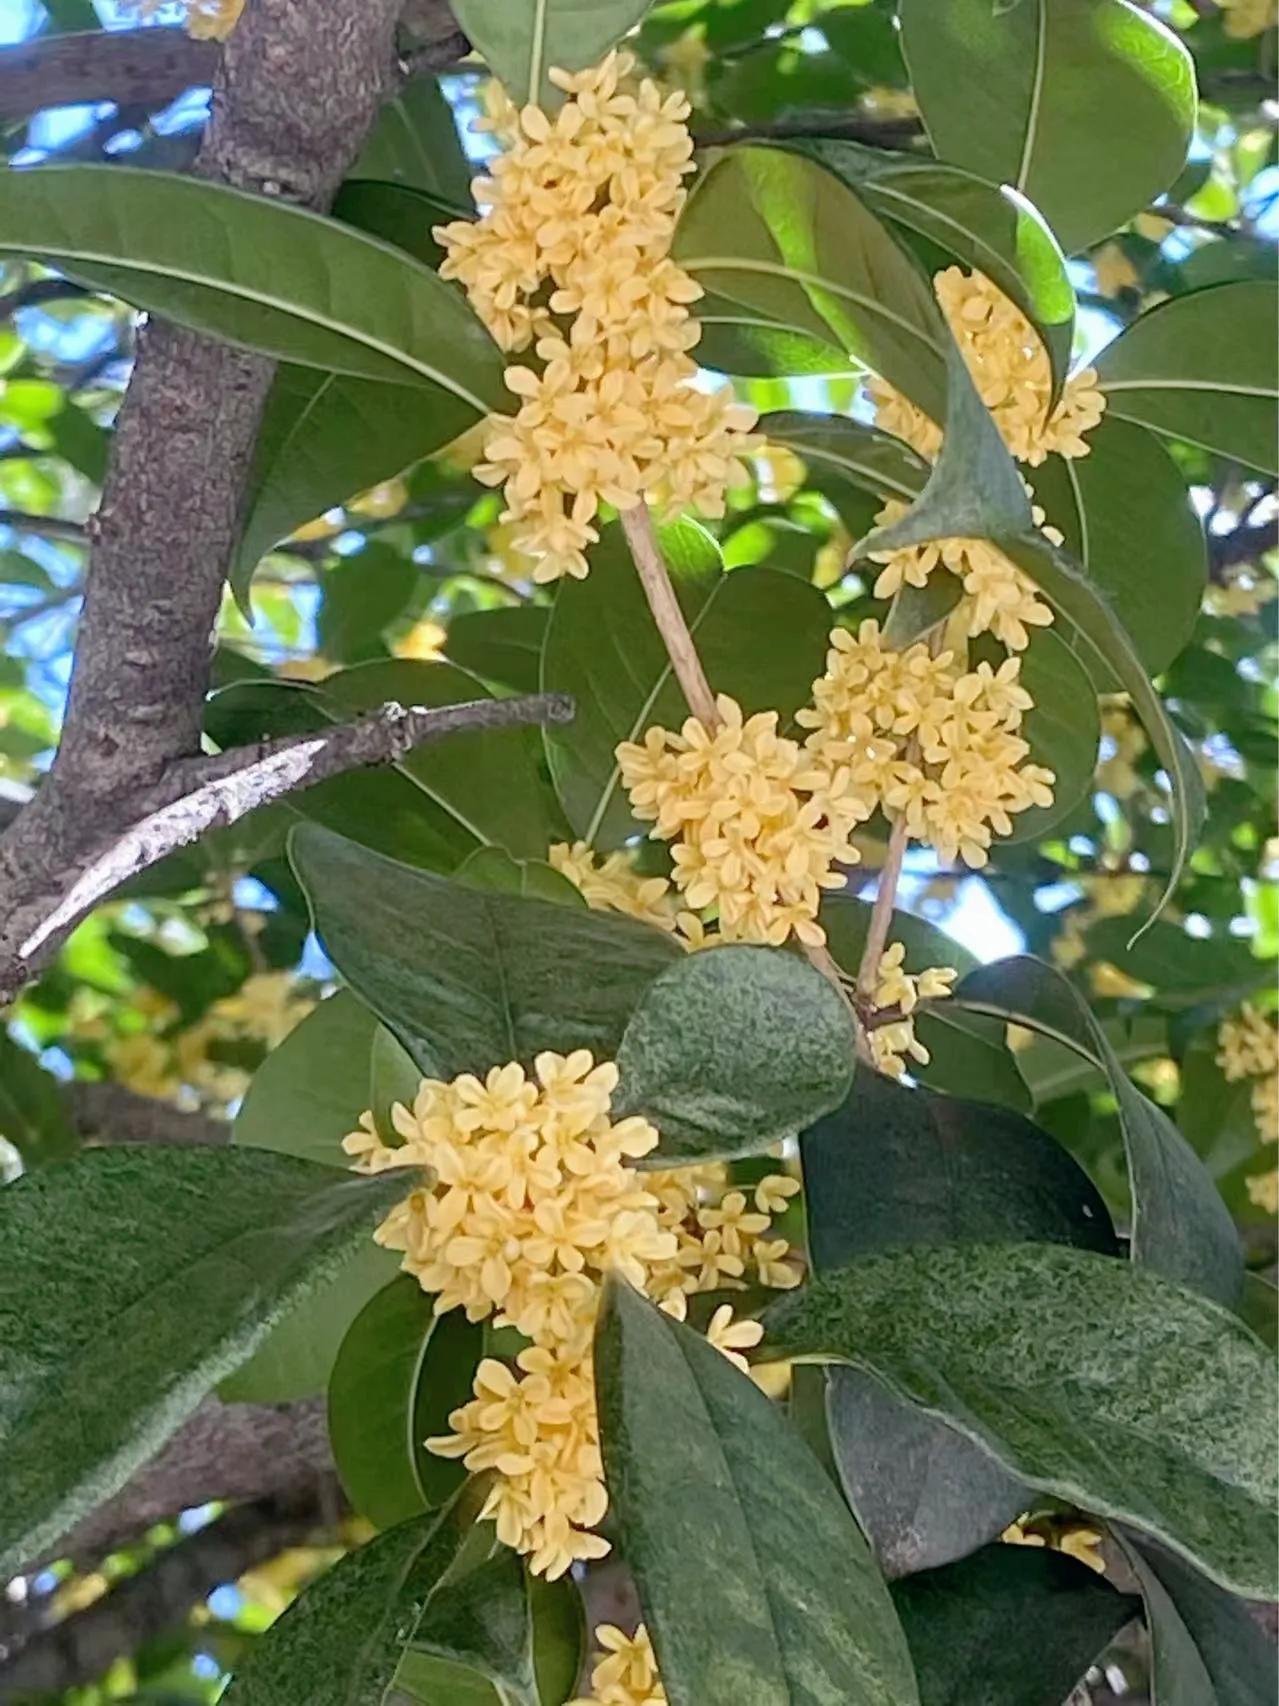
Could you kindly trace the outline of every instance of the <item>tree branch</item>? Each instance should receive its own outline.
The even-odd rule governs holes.
[[[136,1652],[147,1642],[184,1622],[192,1606],[207,1598],[213,1590],[307,1539],[341,1504],[335,1483],[323,1497],[315,1488],[304,1498],[268,1497],[236,1507],[192,1535],[165,1549],[149,1564],[84,1610],[30,1636],[0,1668],[0,1702],[17,1702],[36,1694],[57,1693],[98,1680],[116,1659]]]
[[[41,942],[50,950],[68,916],[67,895],[105,853],[154,809],[155,790],[166,790],[173,804],[172,772],[199,753],[201,720],[223,580],[237,541],[253,448],[275,364],[207,337],[152,318],[140,332],[133,375],[119,414],[100,508],[90,524],[91,558],[61,745],[48,779],[0,842],[0,988],[10,992],[39,965],[25,944]],[[364,0],[356,7],[325,0],[254,0],[225,46],[215,78],[211,120],[194,169],[205,177],[319,209],[327,207],[399,74],[394,48],[401,0]]]
[[[921,121],[913,117],[876,118],[867,116],[851,116],[843,111],[834,111],[707,130],[694,132],[694,142],[699,149],[755,141],[834,137],[856,141],[868,146],[889,149],[905,148],[924,135]]]
[[[178,1108],[169,1103],[134,1091],[119,1083],[75,1081],[66,1087],[71,1119],[80,1138],[89,1144],[138,1143],[182,1146],[226,1144],[232,1139],[230,1122]]]
[[[391,702],[348,724],[233,748],[215,756],[176,761],[157,785],[133,801],[139,818],[105,839],[79,869],[59,900],[0,962],[0,1000],[11,998],[88,912],[111,892],[170,853],[284,795],[299,792],[351,770],[396,761],[416,747],[459,732],[571,721],[574,706],[567,696],[547,694],[480,701],[439,708],[407,707]]]
[[[18,121],[44,108],[109,100],[121,104],[140,103],[152,107],[163,106],[190,87],[212,83],[220,56],[217,42],[195,40],[178,29],[141,28],[127,31],[90,31],[37,37],[0,50],[0,122]]]
[[[1241,525],[1226,533],[1208,535],[1208,545],[1210,570],[1213,580],[1220,580],[1227,569],[1256,562],[1262,555],[1279,547],[1279,514],[1259,523]]]

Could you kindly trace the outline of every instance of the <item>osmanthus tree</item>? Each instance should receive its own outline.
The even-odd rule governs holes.
[[[191,1504],[226,1502],[186,1602],[320,1525],[299,1496],[325,1477],[358,1519],[276,1621],[177,1679],[171,1655],[127,1674],[139,1700],[221,1698],[235,1705],[1053,1706],[1128,1665],[1128,1696],[1176,1706],[1273,1702],[1276,1499],[1273,1231],[1276,1106],[1273,607],[1276,286],[1266,236],[1274,142],[1259,105],[1274,7],[1092,0],[679,0],[394,1],[200,0],[185,24],[48,36],[21,50],[47,104],[113,88],[139,108],[211,78],[213,109],[189,173],[148,118],[108,149],[152,162],[15,163],[0,181],[0,240],[16,317],[6,394],[10,507],[11,777],[24,800],[0,842],[1,1125],[18,1175],[0,1191],[0,1558],[15,1604]],[[1,1635],[0,1699],[50,1695],[158,1634],[163,1545],[115,1570],[134,1577]],[[115,357],[144,310],[124,401],[56,368],[30,312],[106,321]],[[85,594],[54,762],[29,633]],[[979,896],[1025,952],[973,957],[954,936]],[[277,1527],[236,1552],[237,1519],[270,1498]]]

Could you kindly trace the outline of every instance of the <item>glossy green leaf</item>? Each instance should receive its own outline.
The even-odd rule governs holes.
[[[927,250],[987,276],[1022,309],[1043,342],[1051,364],[1055,386],[1059,388],[1069,367],[1075,311],[1074,291],[1056,238],[1038,210],[1010,184],[989,181],[951,165],[894,154],[841,139],[818,138],[787,144],[835,174],[859,195],[865,204],[889,224],[926,240]]]
[[[939,158],[1023,192],[1045,216],[1067,254],[1088,247],[1145,207],[1172,183],[1182,168],[1194,129],[1196,102],[1194,69],[1189,53],[1172,32],[1128,0],[1023,0],[1011,7],[992,6],[989,0],[901,0],[902,47],[930,139]]]
[[[1009,1110],[905,1088],[872,1071],[862,1070],[844,1104],[804,1133],[801,1142],[810,1253],[815,1273],[829,1272],[884,1248],[1040,1238],[1115,1255],[1118,1248],[1103,1200],[1068,1153],[1038,1128]],[[948,1563],[998,1535],[1030,1502],[1025,1489],[970,1439],[905,1403],[860,1369],[828,1368],[827,1414],[831,1446],[848,1497],[887,1574],[902,1575]]]
[[[421,586],[421,571],[411,558],[376,540],[351,557],[338,558],[317,577],[321,596],[316,616],[316,649],[328,662],[350,665],[386,657],[387,649],[382,634],[404,613]]]
[[[188,1417],[211,1388],[256,1349],[272,1326],[359,1250],[403,1188],[403,1181],[353,1180],[292,1158],[235,1148],[121,1146],[96,1150],[20,1178],[0,1191],[0,1238],[7,1278],[0,1355],[0,1443],[6,1467],[6,1497],[0,1527],[0,1568],[12,1573],[53,1546],[78,1519],[114,1493]]]
[[[542,662],[542,686],[574,695],[576,711],[572,725],[545,730],[546,749],[559,800],[576,834],[600,851],[610,850],[650,827],[632,818],[614,755],[621,741],[640,741],[650,726],[677,729],[689,713],[618,527],[612,528],[594,553],[588,579],[562,583],[547,627]],[[659,540],[712,687],[738,699],[747,714],[775,708],[785,730],[797,709],[810,701],[812,681],[822,672],[831,619],[827,602],[818,590],[795,576],[762,567],[723,573],[716,544],[694,523],[659,530]]]
[[[384,243],[320,215],[204,180],[119,166],[101,167],[75,165],[7,174],[0,188],[0,250],[43,256],[73,276],[119,295],[134,305],[279,359],[371,379],[445,390],[479,414],[503,405],[502,357],[464,300],[428,268]]]
[[[930,1087],[956,1095],[995,1101],[1020,1110],[1028,1110],[1031,1101],[1016,1060],[1007,1045],[1004,1023],[974,1015],[941,1000],[916,1014],[916,1035],[931,1055],[928,1064],[915,1064],[914,1075]],[[914,973],[931,966],[950,966],[962,975],[976,967],[978,959],[946,932],[911,914],[894,910],[889,933],[889,942],[901,942],[906,950],[906,967]],[[847,895],[825,895],[819,912],[833,959],[845,973],[855,978],[861,960],[872,910],[869,902]]]
[[[532,1661],[537,1695],[528,1697],[534,1706],[563,1706],[572,1693],[580,1671],[584,1637],[581,1602],[575,1588],[565,1578],[551,1584],[526,1572],[522,1578],[528,1606],[524,1616],[531,1623]],[[387,1705],[394,1706],[406,1697],[422,1706],[509,1706],[509,1694],[501,1693],[482,1671],[433,1653],[411,1649],[404,1654],[395,1677],[396,1692]],[[520,1612],[509,1589],[497,1604],[486,1609],[506,1611],[513,1627]],[[472,1592],[479,1595],[491,1585],[491,1579],[477,1572]]]
[[[963,980],[956,997],[968,1009],[1022,1024],[1073,1049],[1102,1068],[1119,1107],[1133,1200],[1132,1249],[1134,1261],[1233,1307],[1238,1300],[1243,1270],[1239,1239],[1227,1210],[1198,1157],[1165,1113],[1139,1092],[1117,1061],[1105,1032],[1086,1002],[1063,973],[1031,957],[1015,957],[975,971]]]
[[[1265,472],[1276,472],[1275,414],[1279,385],[1275,329],[1279,295],[1273,280],[1226,283],[1172,299],[1139,316],[1097,359],[1097,371],[1108,401],[1108,413]]]
[[[425,1074],[446,1078],[517,1059],[529,1063],[538,1051],[590,1048],[598,1059],[614,1059],[626,1024],[644,987],[682,952],[667,935],[620,916],[470,888],[391,861],[315,826],[301,825],[292,834],[289,851],[326,950],[358,995],[394,1030]]]
[[[848,1361],[981,1443],[1003,1466],[1033,1487],[1154,1535],[1233,1592],[1270,1597],[1276,1588],[1276,1370],[1261,1343],[1229,1311],[1141,1266],[1054,1244],[986,1244],[898,1250],[874,1256],[813,1282],[767,1311],[765,1354]]]
[[[616,1059],[621,1076],[616,1107],[621,1114],[642,1112],[659,1130],[662,1142],[648,1159],[654,1165],[761,1153],[840,1104],[852,1081],[856,1040],[848,1007],[830,982],[801,958],[782,950],[751,946],[728,946],[682,958],[647,986],[627,1024]]]
[[[1020,682],[1035,702],[1025,717],[1020,733],[1030,746],[1033,761],[1054,771],[1053,804],[1016,813],[1009,842],[1037,841],[1073,813],[1091,791],[1101,739],[1101,721],[1096,689],[1082,663],[1061,635],[1051,628],[1032,631],[1029,644],[1021,656]],[[990,657],[995,667],[1004,659],[1003,649],[992,646]]]
[[[16,1043],[0,1024],[0,1136],[12,1144],[28,1167],[70,1155],[78,1145],[61,1086],[30,1051]]]
[[[882,222],[833,174],[789,151],[747,146],[731,150],[711,166],[690,197],[677,232],[673,255],[708,293],[697,314],[705,332],[699,352],[707,364],[734,367],[732,347],[723,362],[716,335],[722,327],[738,341],[750,330],[787,333],[843,354],[833,367],[863,366],[881,374],[934,418],[940,418],[945,398],[945,328],[924,276]]]
[[[345,1556],[308,1587],[251,1649],[246,1664],[234,1676],[223,1698],[228,1706],[296,1706],[303,1699],[311,1706],[383,1706],[397,1666],[417,1626],[427,1614],[470,1531],[461,1524],[456,1506],[405,1522]],[[464,1489],[458,1500],[469,1498],[470,1489]]]
[[[1253,955],[1249,943],[1232,936],[1192,937],[1179,925],[1161,921],[1129,948],[1127,941],[1129,929],[1125,918],[1098,919],[1085,933],[1089,954],[1121,965],[1126,974],[1155,988],[1160,1005],[1179,1007],[1214,999],[1229,1000],[1273,983],[1273,966]]]
[[[473,1371],[482,1353],[483,1333],[457,1310],[436,1318],[430,1299],[413,1276],[401,1275],[372,1296],[350,1326],[338,1352],[328,1390],[328,1433],[341,1483],[354,1508],[383,1529],[446,1501],[465,1476],[460,1464],[427,1452],[425,1439],[448,1432],[448,1414],[470,1398]]]
[[[542,646],[550,611],[538,605],[520,605],[480,611],[469,611],[450,618],[443,650],[450,660],[484,680],[520,693],[538,691]]]
[[[551,69],[575,71],[594,66],[644,16],[652,0],[526,0],[514,11],[507,0],[457,0],[454,12],[463,31],[519,107],[529,102],[552,107],[564,97],[547,75]]]
[[[811,483],[828,495],[845,482],[885,499],[894,498],[910,504],[923,489],[929,474],[929,464],[900,440],[877,429],[844,416],[785,410],[762,416],[758,429],[770,443],[789,447],[805,461]]]
[[[428,73],[407,80],[382,106],[351,174],[354,179],[392,181],[407,187],[433,193],[457,204],[460,212],[471,210],[470,181],[473,174],[465,153],[452,107],[437,78]]]
[[[1273,1643],[1250,1608],[1161,1547],[1120,1535],[1125,1557],[1137,1575],[1145,1604],[1145,1618],[1150,1634],[1154,1695],[1160,1706],[1274,1706],[1279,1697],[1279,1676]]]
[[[582,893],[571,880],[543,860],[515,860],[501,848],[485,847],[476,850],[457,870],[454,880],[485,890],[580,907],[586,904]]]
[[[917,1668],[922,1706],[1051,1706],[1060,1706],[1139,1607],[1135,1598],[1117,1593],[1085,1565],[1054,1552],[996,1544],[966,1559],[894,1584],[893,1595]]]
[[[539,1706],[533,1656],[533,1633],[527,1573],[521,1557],[498,1543],[492,1555],[472,1570],[439,1584],[412,1636],[411,1650],[457,1664],[493,1683],[513,1706]]]
[[[622,1282],[611,1282],[597,1331],[595,1362],[605,1473],[624,1553],[632,1569],[670,1706],[911,1706],[918,1698],[905,1640],[866,1543],[815,1458],[767,1398],[697,1333],[669,1319]]]
[[[1053,456],[1032,475],[1036,499],[1045,507],[1048,521],[1063,531],[1065,547],[1103,593],[1150,675],[1164,670],[1188,643],[1200,609],[1208,569],[1203,529],[1192,508],[1183,476],[1159,442],[1148,431],[1109,413],[1089,436],[1089,455],[1072,461]],[[1100,683],[1108,691],[1114,679],[1107,670]]]

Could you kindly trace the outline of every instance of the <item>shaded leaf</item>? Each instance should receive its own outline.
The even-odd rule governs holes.
[[[542,645],[550,611],[541,606],[521,605],[490,610],[466,612],[450,618],[443,650],[447,658],[479,677],[519,693],[538,691]]]
[[[551,68],[574,71],[594,66],[645,14],[652,0],[528,0],[514,13],[507,0],[459,0],[454,10],[460,26],[493,72],[502,82],[518,107],[530,102],[553,107],[564,97],[547,75]]]
[[[71,1155],[78,1145],[60,1084],[29,1050],[16,1043],[0,1024],[0,1135],[17,1149],[27,1167]]]
[[[671,1320],[621,1282],[608,1285],[596,1339],[595,1365],[606,1481],[671,1706],[879,1706],[886,1700],[905,1706],[918,1699],[904,1637],[864,1540],[818,1463],[767,1398],[697,1333]]]
[[[656,1165],[763,1152],[840,1103],[852,1080],[856,1042],[849,1009],[832,983],[797,956],[775,948],[729,946],[687,956],[662,973],[644,991],[627,1024],[616,1059],[621,1076],[616,1107],[619,1114],[642,1112],[661,1131],[661,1143],[647,1160]]]
[[[470,182],[472,172],[464,151],[451,106],[436,76],[426,74],[413,77],[384,102],[352,171],[352,178],[386,180],[435,194],[457,204],[460,212],[471,210]]]
[[[544,860],[514,860],[503,849],[485,846],[469,856],[455,873],[456,880],[481,889],[581,907],[586,904],[583,895],[573,882]]]
[[[1023,0],[1011,8],[992,7],[988,0],[901,0],[902,47],[926,128],[938,157],[1023,192],[1047,218],[1067,254],[1089,246],[1127,220],[1170,186],[1182,168],[1193,132],[1196,106],[1194,64],[1175,34],[1126,0]]]
[[[1238,1235],[1219,1195],[1195,1153],[1165,1113],[1138,1091],[1118,1063],[1104,1030],[1081,995],[1061,972],[1041,961],[1023,955],[977,970],[964,979],[955,998],[971,1009],[1022,1024],[1069,1047],[1101,1067],[1119,1106],[1133,1200],[1132,1259],[1231,1306],[1238,1302],[1243,1270]]]
[[[1227,283],[1173,298],[1143,314],[1103,351],[1096,364],[1110,414],[1267,472],[1276,472],[1274,418],[1279,387],[1275,328],[1279,294],[1272,279]]]
[[[895,498],[910,503],[920,494],[929,476],[929,464],[900,440],[880,430],[843,416],[788,410],[763,415],[758,428],[771,444],[781,444],[795,451],[806,463],[810,483],[829,497],[845,482],[883,498]]]
[[[353,1180],[293,1158],[236,1148],[121,1146],[85,1152],[73,1160],[26,1175],[0,1191],[0,1239],[7,1277],[0,1335],[0,1443],[6,1466],[6,1501],[0,1529],[0,1566],[10,1573],[43,1554],[83,1515],[114,1493],[190,1415],[211,1388],[256,1349],[272,1326],[365,1245],[376,1223],[403,1189],[403,1181]]]
[[[1272,1447],[1277,1395],[1273,1360],[1245,1326],[1220,1306],[1137,1265],[1053,1244],[977,1244],[891,1251],[815,1280],[767,1310],[765,1354],[848,1361],[981,1443],[1008,1470],[1035,1488],[1153,1534],[1232,1591],[1266,1597],[1275,1592],[1276,1466]]]

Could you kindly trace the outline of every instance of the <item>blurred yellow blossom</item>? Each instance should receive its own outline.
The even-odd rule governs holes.
[[[225,40],[231,33],[243,12],[245,0],[175,0],[184,15],[184,23],[188,34],[197,39]],[[146,19],[167,10],[170,0],[121,0],[119,9],[123,15]]]
[[[781,945],[792,935],[808,946],[826,939],[816,917],[822,890],[844,886],[838,865],[854,863],[857,855],[848,838],[853,827],[870,815],[871,806],[853,792],[847,766],[817,764],[801,745],[779,734],[777,712],[762,712],[746,719],[736,702],[722,694],[716,699],[720,722],[711,730],[691,716],[677,733],[650,727],[642,744],[624,742],[616,749],[622,777],[636,817],[655,820],[654,836],[671,842],[675,884],[692,910],[714,909],[724,941],[752,941]]]
[[[393,652],[396,657],[425,661],[433,661],[441,657],[442,649],[447,637],[447,631],[444,625],[429,618],[424,618],[415,624],[394,643]]]
[[[1227,1017],[1219,1027],[1217,1061],[1228,1081],[1255,1080],[1250,1089],[1250,1102],[1259,1138],[1264,1143],[1279,1143],[1279,1033],[1274,1016],[1262,1013],[1246,1002],[1235,1017]],[[1271,1188],[1263,1182],[1256,1186],[1263,1197],[1253,1196],[1254,1184],[1249,1180],[1248,1188],[1254,1202],[1262,1202]]]
[[[1279,1214],[1279,1169],[1248,1177],[1245,1182],[1249,1200],[1256,1206],[1273,1215]]]
[[[1111,299],[1124,290],[1137,288],[1140,283],[1140,275],[1119,243],[1112,241],[1105,244],[1091,256],[1098,293]]]
[[[518,401],[514,415],[494,415],[475,478],[505,488],[502,522],[516,524],[514,543],[529,558],[534,581],[585,575],[600,502],[624,509],[650,501],[674,513],[692,507],[709,516],[723,515],[726,489],[750,479],[742,457],[756,446],[749,434],[756,412],[736,402],[730,389],[703,390],[689,353],[701,333],[689,309],[703,291],[668,255],[692,162],[688,98],[636,77],[633,56],[615,51],[593,70],[550,75],[568,97],[554,114],[532,105],[518,110],[499,92],[489,96],[485,121],[504,148],[473,188],[483,212],[478,221],[456,220],[435,233],[447,251],[440,276],[459,280],[499,346],[512,353],[532,349],[538,365],[511,365],[505,379]]]
[[[1279,22],[1279,0],[1219,0],[1224,14],[1224,29],[1227,36],[1236,39],[1246,39],[1259,35]]]
[[[409,494],[407,482],[400,477],[378,483],[347,503],[346,508],[353,514],[374,519],[386,519],[398,514],[408,502]]]
[[[705,25],[693,24],[658,50],[657,58],[667,83],[685,95],[691,107],[696,108],[704,104],[707,98],[706,69],[714,58],[705,40]]]

